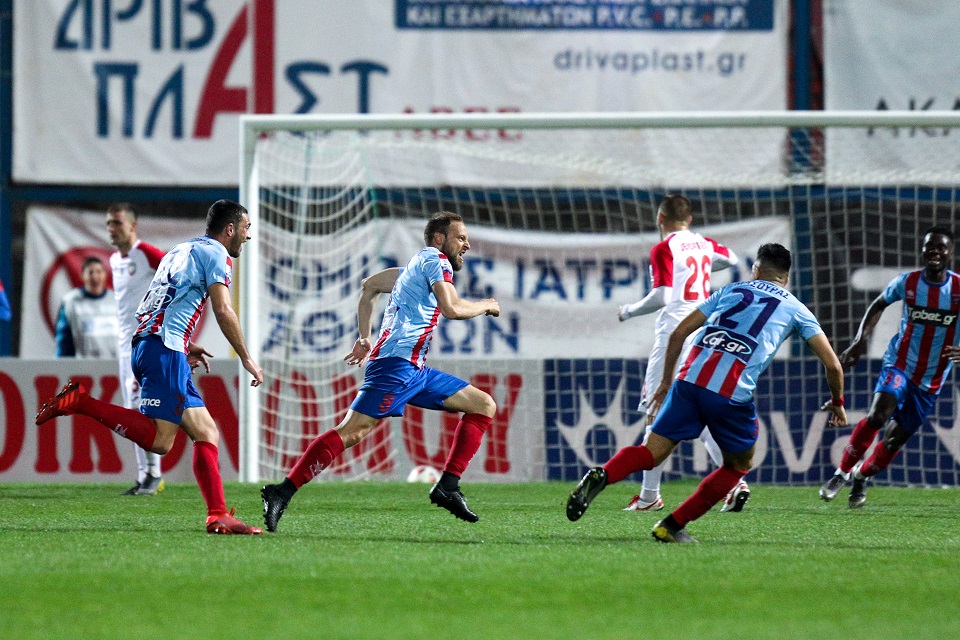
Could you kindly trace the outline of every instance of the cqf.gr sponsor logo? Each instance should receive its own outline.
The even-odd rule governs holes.
[[[746,359],[752,354],[755,347],[755,343],[744,336],[740,336],[726,331],[726,330],[713,328],[705,331],[700,341],[701,345],[712,349],[726,352]]]

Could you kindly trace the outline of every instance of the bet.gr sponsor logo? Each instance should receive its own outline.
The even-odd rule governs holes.
[[[908,310],[908,317],[909,321],[918,324],[948,327],[955,324],[958,316],[956,312],[940,309],[915,306],[910,306]]]

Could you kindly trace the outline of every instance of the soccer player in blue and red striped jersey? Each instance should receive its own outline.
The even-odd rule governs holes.
[[[263,383],[263,373],[246,348],[239,320],[233,308],[230,293],[232,258],[239,258],[244,243],[250,238],[248,211],[238,203],[219,199],[207,211],[206,235],[178,244],[160,262],[150,285],[137,310],[137,326],[131,342],[131,368],[141,391],[140,411],[107,403],[92,397],[82,385],[72,380],[38,412],[35,424],[39,425],[59,416],[77,414],[86,415],[147,451],[163,455],[172,449],[178,430],[183,430],[193,442],[193,471],[207,508],[207,533],[253,535],[262,534],[262,528],[246,525],[227,509],[218,458],[219,430],[191,379],[192,369],[202,364],[209,372],[208,351],[190,340],[208,298],[221,330],[237,354],[243,367],[253,376],[252,387]]]
[[[653,246],[650,253],[652,290],[638,302],[620,307],[618,317],[621,321],[657,311],[654,342],[647,361],[639,410],[646,414],[648,432],[652,425],[654,416],[648,411],[648,402],[662,379],[664,359],[669,336],[684,318],[710,295],[711,272],[737,265],[739,260],[735,253],[727,247],[690,229],[692,221],[692,208],[690,200],[681,194],[672,193],[663,198],[658,208],[657,225],[662,241]],[[635,495],[625,510],[636,511],[655,511],[664,508],[660,488],[664,464],[643,473],[641,492]],[[749,487],[745,481],[738,484],[724,500],[723,511],[740,512],[750,495]],[[709,456],[716,466],[722,466],[722,456],[709,431],[704,429],[700,437]]]
[[[949,269],[953,256],[953,236],[951,230],[934,226],[925,233],[922,247],[923,269],[903,274],[894,279],[867,309],[852,344],[841,354],[842,366],[853,367],[866,351],[869,338],[886,308],[896,301],[904,302],[899,332],[891,339],[882,360],[882,367],[868,415],[857,424],[843,453],[840,465],[834,476],[821,487],[820,496],[827,501],[833,500],[849,479],[853,479],[849,502],[850,508],[861,508],[866,501],[865,480],[888,467],[903,445],[921,426],[931,409],[954,362],[960,361],[958,342],[957,319],[960,314],[960,275]],[[886,425],[886,430],[869,457],[863,458],[876,436]]]
[[[469,248],[467,229],[460,214],[440,212],[431,217],[424,231],[425,247],[402,268],[386,269],[364,280],[358,306],[358,337],[352,350],[344,359],[348,364],[360,366],[369,359],[362,386],[341,423],[314,440],[281,483],[263,486],[261,493],[267,530],[274,531],[290,500],[297,490],[316,476],[346,449],[359,443],[383,417],[402,415],[406,404],[429,409],[462,412],[440,481],[429,492],[431,502],[446,509],[459,519],[475,523],[479,518],[468,506],[459,486],[460,477],[479,448],[482,436],[491,423],[497,406],[489,394],[456,377],[425,366],[425,360],[440,314],[449,319],[467,319],[482,315],[499,316],[499,303],[493,298],[473,302],[459,297],[453,284],[453,272],[462,269],[464,255]],[[391,294],[376,344],[370,342],[371,322],[375,301],[382,292]]]
[[[824,365],[832,399],[823,407],[832,410],[831,425],[846,424],[846,415],[843,406],[843,373],[838,359],[814,315],[786,289],[791,261],[789,250],[777,244],[766,244],[760,247],[753,269],[754,280],[730,284],[717,291],[681,322],[669,339],[663,377],[650,402],[654,409],[660,408],[644,445],[624,447],[603,466],[589,470],[567,501],[567,517],[578,521],[594,498],[606,487],[639,470],[649,470],[666,459],[680,441],[697,438],[705,427],[710,430],[722,453],[723,465],[705,477],[693,494],[653,528],[652,537],[661,542],[697,542],[685,529],[686,524],[704,515],[741,481],[752,466],[758,430],[753,394],[759,375],[767,368],[784,339],[797,332]],[[703,326],[703,331],[697,336],[674,383],[673,371],[687,338]]]

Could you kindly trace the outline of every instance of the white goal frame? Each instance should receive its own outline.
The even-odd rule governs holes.
[[[255,237],[258,229],[258,197],[255,146],[259,136],[276,131],[375,130],[460,129],[490,130],[505,129],[706,128],[718,127],[741,128],[781,127],[788,128],[871,128],[960,129],[960,112],[934,111],[897,111],[875,112],[841,111],[828,112],[816,111],[747,111],[743,112],[584,113],[550,113],[383,115],[334,114],[330,115],[244,115],[240,117],[239,198],[249,212]],[[240,481],[259,482],[258,451],[260,435],[260,417],[256,411],[258,389],[248,386],[246,372],[239,365]],[[246,246],[239,268],[239,316],[245,335],[254,337],[247,345],[253,359],[259,362],[261,356],[254,274],[260,273],[261,266],[257,243],[252,241]]]

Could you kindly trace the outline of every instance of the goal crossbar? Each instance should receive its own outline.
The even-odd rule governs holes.
[[[620,112],[592,113],[490,113],[457,114],[453,113],[415,114],[244,115],[240,117],[241,137],[246,139],[266,131],[286,130],[293,131],[320,130],[377,130],[438,128],[461,129],[493,129],[506,128],[531,129],[647,128],[735,127],[740,128],[771,127],[942,127],[951,128],[960,127],[960,111],[738,111],[734,112],[666,112],[644,113]]]

